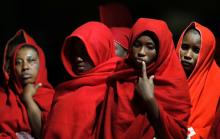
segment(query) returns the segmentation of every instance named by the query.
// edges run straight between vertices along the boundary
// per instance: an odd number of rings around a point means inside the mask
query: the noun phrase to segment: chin
[[[186,74],[186,75],[190,75],[192,72],[193,71],[189,69],[185,69],[184,67],[184,70]]]
[[[22,82],[23,86],[24,86],[28,84],[34,84],[34,81],[31,80],[27,80]]]
[[[139,69],[143,68],[142,67],[142,63],[136,62],[134,64],[134,68]]]

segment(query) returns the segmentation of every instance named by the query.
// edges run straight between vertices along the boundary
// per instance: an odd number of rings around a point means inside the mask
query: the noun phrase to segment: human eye
[[[182,44],[181,47],[182,50],[186,50],[190,47],[186,44]]]
[[[30,57],[26,60],[30,63],[34,63],[38,60],[36,58]]]
[[[133,45],[133,47],[138,48],[141,46],[140,42],[139,41],[135,41]]]
[[[147,44],[146,47],[150,50],[154,50],[155,49],[155,45],[150,43],[151,44]]]
[[[199,53],[200,49],[201,48],[197,48],[197,47],[192,50],[197,54]]]
[[[22,60],[18,59],[16,59],[15,64],[17,66],[22,64]]]

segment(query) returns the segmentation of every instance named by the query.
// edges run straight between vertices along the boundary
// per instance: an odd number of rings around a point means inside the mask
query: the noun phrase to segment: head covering
[[[45,139],[50,138],[91,138],[94,134],[96,120],[99,115],[99,110],[103,100],[106,87],[105,82],[107,77],[112,73],[116,66],[116,62],[119,58],[115,56],[113,43],[113,39],[111,31],[103,24],[95,21],[90,21],[77,28],[72,34],[65,39],[63,47],[61,53],[61,58],[63,63],[66,70],[72,78],[72,80],[63,83],[59,85],[56,89],[56,93],[53,104],[53,108],[49,116],[49,120],[46,126],[44,137]],[[69,41],[74,38],[78,38],[83,42],[85,49],[95,66],[93,68],[86,72],[76,75],[72,69],[73,66],[71,60],[67,54],[72,54],[69,52],[71,46],[77,47],[77,45],[69,45]]]
[[[190,76],[188,78],[188,82],[190,94],[190,96],[192,104],[191,114],[189,119],[189,123],[188,123],[191,130],[193,129],[198,137],[205,138],[207,138],[210,128],[212,124],[215,112],[217,106],[218,98],[220,94],[220,87],[218,81],[220,78],[220,70],[216,63],[214,59],[215,47],[216,45],[215,38],[212,32],[207,28],[196,22],[192,22],[183,32],[178,42],[177,46],[176,51],[179,57],[180,57],[180,50],[183,38],[184,35],[187,30],[188,29],[193,27],[194,28],[199,31],[201,38],[201,44],[199,53],[196,65]]]
[[[72,66],[76,66],[71,64],[71,60],[69,56],[69,49],[68,45],[71,39],[75,37],[81,40],[84,44],[88,53],[88,54],[95,66],[90,72],[94,72],[99,66],[99,65],[103,63],[109,59],[115,56],[114,52],[113,39],[111,31],[103,24],[98,22],[92,21],[90,22],[85,24],[76,29],[72,34],[65,39],[63,47],[61,51],[61,59],[63,63],[66,70],[70,76],[74,78],[77,76],[72,70]],[[100,28],[95,28],[95,27],[99,27]]]
[[[183,69],[180,64],[176,55],[172,38],[172,35],[167,25],[164,21],[146,18],[139,18],[131,30],[131,38],[129,48],[130,52],[132,48],[132,45],[139,35],[146,31],[149,31],[153,33],[158,37],[159,43],[159,50],[157,60],[152,65],[147,67],[147,71],[148,75],[155,75],[154,82],[154,92],[156,100],[159,106],[159,110],[161,123],[158,123],[159,127],[156,134],[147,115],[144,105],[138,95],[136,94],[135,89],[136,83],[140,72],[134,69],[129,63],[129,59],[125,60],[118,68],[118,70],[108,81],[108,88],[102,111],[102,117],[99,122],[100,122],[97,134],[99,138],[117,139],[126,138],[147,138],[151,139],[155,136],[165,139],[185,139],[187,130],[186,125],[189,116],[190,102],[188,94],[188,88],[186,78]]]
[[[112,27],[111,30],[113,34],[114,40],[116,42],[120,44],[123,48],[127,50],[129,45],[129,41],[130,29],[126,27]]]
[[[32,130],[29,121],[29,119],[26,108],[21,99],[23,90],[22,86],[18,79],[15,75],[15,63],[16,55],[20,48],[24,46],[25,45],[30,45],[36,49],[39,55],[39,62],[40,64],[39,69],[35,83],[35,84],[42,83],[42,85],[33,96],[34,101],[36,102],[41,110],[42,114],[41,118],[42,122],[42,127],[46,121],[48,112],[49,112],[52,101],[52,100],[54,93],[53,87],[50,84],[47,79],[47,73],[44,53],[40,47],[34,43],[22,43],[17,46],[16,47],[13,54],[11,58],[12,62],[10,62],[11,64],[11,73],[8,85],[6,91],[1,91],[0,94],[1,101],[0,106],[0,116],[1,114],[0,123],[0,137],[2,136],[6,137],[17,138],[16,136],[16,132],[24,131],[30,134],[32,133]]]
[[[11,56],[13,52],[15,47],[22,43],[25,43],[37,45],[34,39],[26,33],[26,31],[22,29],[19,29],[14,36],[10,39],[9,40],[6,44],[5,49],[4,47],[4,52],[3,63],[2,67],[4,76],[5,83],[6,85],[9,79],[9,75],[10,76],[7,70],[8,65],[9,67],[9,62],[7,62],[10,58],[10,54]]]

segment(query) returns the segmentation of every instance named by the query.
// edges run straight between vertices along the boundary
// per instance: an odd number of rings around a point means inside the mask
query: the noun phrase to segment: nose
[[[192,58],[193,53],[191,49],[189,49],[184,56],[184,59],[189,60],[193,59]]]
[[[143,46],[142,46],[139,51],[138,54],[139,57],[144,57],[146,55],[145,51],[145,47]]]
[[[76,63],[78,63],[83,62],[83,58],[78,56],[79,57],[76,57],[75,61],[76,59]]]
[[[26,62],[25,61],[22,65],[22,70],[24,71],[29,69],[29,64]]]

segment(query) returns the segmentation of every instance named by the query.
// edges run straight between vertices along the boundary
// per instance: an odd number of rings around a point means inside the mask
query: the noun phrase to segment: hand
[[[32,98],[33,96],[37,91],[37,89],[41,87],[42,85],[42,83],[39,83],[35,85],[33,84],[27,84],[23,89],[23,95],[22,93],[23,96],[22,97],[24,101],[25,101]]]
[[[154,85],[153,80],[154,76],[153,75],[148,78],[147,75],[146,69],[146,65],[144,61],[142,63],[142,76],[138,78],[138,81],[136,86],[136,90],[138,93],[144,100],[146,103],[146,101],[154,99]]]
[[[33,139],[35,138],[30,135],[32,134],[28,134],[30,133],[23,131],[19,131],[21,132],[16,132],[16,135],[18,139]]]

